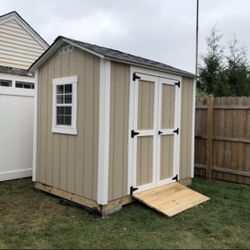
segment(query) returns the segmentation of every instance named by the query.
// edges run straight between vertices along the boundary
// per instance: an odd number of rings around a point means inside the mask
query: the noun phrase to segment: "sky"
[[[82,41],[104,46],[119,50],[165,63],[194,73],[195,67],[195,44],[196,0],[70,0],[35,0],[0,0],[0,16],[15,9],[50,45],[58,35],[62,35]],[[215,25],[223,36],[222,43],[226,46],[230,40],[234,36],[249,49],[250,45],[250,0],[200,0],[200,18],[199,25],[200,29],[199,38],[199,49],[200,59],[202,54],[206,53],[206,39],[209,35],[211,29]],[[247,55],[250,60],[250,48]]]

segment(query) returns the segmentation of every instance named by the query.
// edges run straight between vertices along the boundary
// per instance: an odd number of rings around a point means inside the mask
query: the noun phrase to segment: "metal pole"
[[[196,52],[195,67],[195,73],[197,76],[198,72],[198,64],[199,48],[199,0],[197,0],[197,4],[196,17]]]

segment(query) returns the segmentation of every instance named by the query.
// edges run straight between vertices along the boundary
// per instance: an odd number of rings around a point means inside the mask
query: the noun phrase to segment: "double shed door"
[[[180,83],[179,81],[165,78],[142,74],[134,73],[133,94],[133,128],[131,134],[133,149],[133,187],[138,188],[138,192],[146,190],[176,181],[175,178],[179,171],[179,127],[180,113],[179,109]]]

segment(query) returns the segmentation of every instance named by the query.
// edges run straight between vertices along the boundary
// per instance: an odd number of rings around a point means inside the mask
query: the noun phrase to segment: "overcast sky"
[[[16,10],[48,43],[52,43],[58,35],[62,35],[87,42],[105,46],[117,49],[166,63],[179,68],[193,72],[195,59],[195,30],[196,0],[70,0],[43,0],[39,1],[31,0],[0,0],[0,14],[4,14],[11,11]],[[223,43],[226,44],[230,38],[234,35],[249,48],[250,44],[250,0],[200,0],[200,53],[206,52],[206,39],[212,27],[217,23],[217,27],[223,35]]]

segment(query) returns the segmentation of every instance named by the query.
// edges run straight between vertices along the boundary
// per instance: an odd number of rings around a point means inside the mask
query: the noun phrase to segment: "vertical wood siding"
[[[31,64],[43,53],[45,49],[19,24],[15,20],[11,20],[4,23],[0,24],[0,66],[6,66],[25,69],[28,69]]]
[[[181,115],[180,138],[180,179],[191,177],[192,170],[191,170],[193,166],[192,165],[191,161],[192,157],[192,149],[191,145],[192,141],[192,134],[193,100],[193,79],[185,78],[183,78],[181,96]]]
[[[75,48],[70,53],[60,54],[57,52],[39,69],[38,80],[38,121],[37,144],[37,181],[45,184],[54,186],[63,190],[83,196],[90,199],[96,200],[97,194],[97,177],[98,155],[99,117],[99,83],[100,59],[90,54]],[[65,135],[52,133],[52,79],[62,77],[71,76],[78,75],[77,96],[77,135]]]
[[[127,195],[127,187],[128,183],[127,179],[128,169],[128,134],[129,112],[129,96],[130,74],[130,68],[128,65],[112,62],[111,65],[111,84],[110,117],[110,144],[109,167],[109,200],[113,200],[121,197]]]

